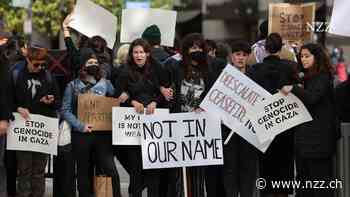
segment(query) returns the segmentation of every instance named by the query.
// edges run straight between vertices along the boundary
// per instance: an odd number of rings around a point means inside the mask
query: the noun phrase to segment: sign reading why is
[[[291,41],[308,41],[312,39],[313,32],[307,29],[307,25],[314,24],[315,12],[315,3],[298,4],[279,3],[275,4],[269,4],[269,33],[273,33],[275,32],[280,34],[284,40]]]
[[[221,133],[220,120],[210,116],[208,113],[203,112],[198,114],[192,113],[179,113],[164,115],[147,115],[143,117],[144,121],[142,128],[142,151],[143,169],[164,168],[194,166],[217,165],[223,165],[223,153]]]
[[[112,107],[117,106],[120,104],[118,100],[110,97],[100,96],[93,94],[87,93],[89,94],[80,94],[78,97],[78,119],[84,123],[93,125],[93,131],[112,131]]]
[[[252,112],[251,116],[253,124],[256,129],[258,138],[262,142],[266,141],[273,138],[277,135],[297,125],[301,124],[305,122],[312,121],[312,118],[308,111],[304,105],[296,96],[291,93],[286,96],[281,93],[278,93],[268,98],[261,103],[249,112]]]
[[[14,113],[15,120],[16,121],[12,122],[7,134],[7,150],[30,151],[44,153],[48,154],[57,155],[57,145],[58,123],[58,118],[52,118],[39,115],[31,114],[30,116],[30,120],[26,120],[21,117],[19,113]]]
[[[112,113],[113,121],[113,134],[112,132],[113,145],[141,145],[141,133],[142,117],[141,119],[142,114],[137,113],[134,108],[130,107],[113,107],[113,115]],[[158,108],[157,110],[156,108],[154,114],[167,114],[169,113],[169,109],[162,109]]]
[[[204,109],[210,113],[218,115],[223,121],[223,123],[258,149],[263,152],[266,151],[272,140],[262,143],[258,139],[253,125],[247,112],[249,106],[253,107],[257,105],[265,98],[272,95],[264,89],[231,65],[227,65],[200,105]]]

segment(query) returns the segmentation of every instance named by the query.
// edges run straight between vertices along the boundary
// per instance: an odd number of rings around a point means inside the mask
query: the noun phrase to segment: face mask
[[[204,60],[205,60],[206,56],[206,54],[204,52],[200,51],[194,51],[196,52],[192,52],[191,51],[190,56],[193,61],[200,62]]]
[[[99,70],[98,65],[89,65],[86,69],[87,74],[94,76],[97,74],[98,70]]]

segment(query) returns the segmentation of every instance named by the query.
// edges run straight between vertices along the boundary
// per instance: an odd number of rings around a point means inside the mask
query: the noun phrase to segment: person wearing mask
[[[26,120],[30,119],[30,114],[38,114],[50,117],[57,117],[57,111],[60,105],[60,100],[57,85],[53,78],[48,71],[45,70],[45,61],[47,53],[47,49],[41,48],[27,48],[27,54],[25,63],[25,67],[16,69],[11,72],[12,81],[13,99],[14,103],[13,112],[17,112]],[[45,192],[45,169],[48,157],[48,155],[43,153],[23,151],[16,151],[17,165],[17,180],[18,184],[17,195],[19,197],[43,197]]]
[[[302,181],[317,181],[321,180],[327,183],[333,179],[334,181],[333,170],[333,158],[336,147],[336,141],[339,135],[336,129],[336,122],[335,105],[333,89],[333,78],[332,67],[329,55],[326,53],[324,48],[317,44],[310,43],[302,46],[300,53],[300,61],[305,71],[305,76],[302,85],[294,84],[284,86],[281,91],[286,94],[290,92],[297,96],[303,102],[314,120],[298,125],[295,132],[296,173],[297,173],[296,179]],[[334,189],[315,189],[309,188],[295,191],[298,197],[330,197],[335,196]]]
[[[126,101],[126,105],[134,108],[137,113],[144,114],[153,114],[158,105],[160,96],[158,76],[157,77],[155,69],[158,62],[151,57],[151,48],[147,41],[143,39],[136,39],[130,45],[127,64],[121,71],[118,81],[119,81],[122,92],[126,92],[129,96],[128,100]],[[142,163],[141,150],[140,146],[124,146],[119,149],[121,156],[127,161],[123,162],[128,165],[124,166],[130,174],[129,195],[133,197],[142,197],[142,190],[147,187],[148,196],[157,197],[159,196],[159,171],[154,169],[150,170],[142,170]]]
[[[94,157],[96,164],[105,175],[112,178],[113,196],[117,197],[121,196],[119,175],[115,166],[112,148],[112,137],[110,132],[96,131],[92,125],[82,123],[77,116],[77,102],[79,94],[90,93],[102,96],[115,96],[116,94],[115,90],[110,81],[102,77],[102,70],[95,54],[93,50],[89,48],[85,48],[80,51],[81,62],[84,62],[80,70],[79,77],[70,82],[66,87],[62,103],[61,112],[63,119],[67,121],[72,128],[72,138],[73,152],[77,165],[77,178],[79,197],[87,197],[91,195],[91,178],[89,169]]]
[[[224,156],[223,177],[225,189],[225,193],[227,197],[253,197],[257,196],[256,188],[255,183],[257,178],[258,166],[258,153],[255,147],[250,144],[245,140],[237,134],[233,134],[233,135],[227,144],[223,146],[224,148]],[[244,74],[245,74],[248,69],[247,61],[251,50],[249,43],[243,40],[235,40],[232,45],[232,52],[230,56],[231,63],[230,66],[234,66],[236,68]],[[222,133],[223,139],[226,139],[229,135],[231,131],[230,129],[223,125],[222,128]]]
[[[260,155],[260,177],[265,178],[268,184],[264,190],[262,190],[262,196],[282,197],[286,197],[290,194],[293,194],[293,188],[275,188],[271,185],[271,181],[277,180],[280,181],[287,181],[294,180],[294,160],[293,156],[294,152],[294,146],[293,139],[294,137],[293,128],[277,136],[273,141],[265,153]],[[276,33],[271,33],[266,39],[265,47],[268,54],[268,56],[264,58],[263,62],[251,66],[247,71],[247,75],[271,94],[274,94],[285,85],[290,85],[298,81],[297,72],[297,66],[295,62],[281,59],[278,55],[282,47],[282,39],[280,35]]]
[[[196,112],[200,113],[204,110],[199,107],[199,105],[210,88],[213,84],[216,76],[212,69],[212,60],[208,56],[208,47],[202,35],[198,33],[193,33],[188,35],[183,39],[181,52],[182,58],[180,61],[174,61],[168,62],[167,68],[169,69],[167,83],[174,84],[173,93],[173,101],[174,105],[171,109],[171,113],[188,112]],[[187,172],[188,190],[192,192],[189,194],[193,197],[200,197],[204,196],[205,167],[188,167]],[[172,185],[175,186],[179,178],[179,175],[176,180],[175,178]]]
[[[9,78],[8,73],[8,60],[6,52],[7,48],[8,41],[12,34],[5,32],[0,32],[0,89],[0,146],[0,197],[7,197],[7,187],[6,168],[5,163],[6,137],[7,130],[9,126],[9,122],[12,118],[11,99],[11,91],[11,87]]]

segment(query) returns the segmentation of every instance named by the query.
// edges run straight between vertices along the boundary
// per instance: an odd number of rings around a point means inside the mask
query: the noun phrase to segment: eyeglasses
[[[33,67],[38,68],[40,67],[43,68],[46,66],[45,63],[45,61],[37,61],[33,60],[32,63]]]

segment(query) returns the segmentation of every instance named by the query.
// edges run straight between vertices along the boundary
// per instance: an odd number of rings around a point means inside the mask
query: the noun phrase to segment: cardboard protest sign
[[[113,145],[141,145],[141,127],[142,121],[141,114],[136,113],[134,108],[130,107],[113,107],[112,115],[113,121],[113,131],[112,136],[113,142],[112,140]],[[169,114],[169,109],[156,109],[154,114],[158,114],[160,115],[165,114]]]
[[[293,127],[308,121],[312,121],[312,118],[308,111],[304,105],[296,96],[291,93],[286,96],[281,93],[277,93],[270,97],[269,97],[258,105],[253,108],[249,111],[250,115],[252,121],[258,137],[261,142],[264,142],[270,139],[273,139],[277,135]]]
[[[21,117],[19,113],[14,113],[15,121],[11,122],[11,124],[7,134],[7,149],[9,150],[28,151],[44,153],[48,154],[57,155],[57,143],[58,127],[59,123],[57,118],[53,118],[47,117],[40,115],[30,114],[30,120],[26,120]]]
[[[307,25],[314,24],[316,4],[314,3],[298,4],[278,3],[276,4],[269,4],[269,33],[273,33],[275,32],[280,34],[284,40],[291,41],[303,41],[303,42],[312,40],[313,32],[308,30]]]
[[[173,113],[175,114],[161,115],[150,115],[144,116],[144,122],[142,126],[142,149],[143,169],[164,168],[195,166],[218,165],[223,165],[223,153],[221,133],[220,120],[209,115],[209,113]]]
[[[93,131],[112,131],[112,107],[119,106],[120,103],[117,99],[109,97],[100,96],[93,94],[87,93],[89,94],[80,94],[78,97],[78,119],[84,123],[93,125]]]
[[[144,32],[146,28],[152,25],[156,25],[159,29],[161,33],[161,45],[168,46],[172,47],[174,45],[176,18],[177,13],[174,11],[158,9],[144,9],[138,8],[140,9],[124,9],[122,12],[122,19],[120,41],[122,43],[129,43],[138,38],[141,38],[142,33]]]
[[[117,25],[117,17],[105,9],[98,5],[88,0],[77,0],[77,2],[73,12],[72,18],[72,22],[70,22],[69,26],[74,29],[88,37],[92,37],[98,35],[105,39],[109,48],[112,49],[114,45],[116,39]]]
[[[272,95],[231,65],[227,65],[200,105],[200,107],[213,114],[219,115],[223,122],[223,123],[258,149],[263,152],[266,151],[272,140],[262,143],[257,138],[255,130],[249,116],[247,115],[248,106],[255,106],[261,102],[265,98]]]
[[[334,0],[333,5],[333,9],[331,19],[330,21],[329,32],[333,34],[344,36],[350,36],[350,26],[346,24],[346,18],[347,18],[349,14],[350,6],[349,2],[346,0]]]

